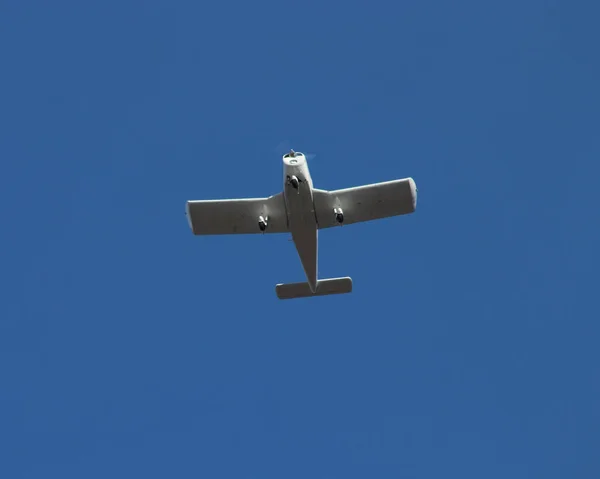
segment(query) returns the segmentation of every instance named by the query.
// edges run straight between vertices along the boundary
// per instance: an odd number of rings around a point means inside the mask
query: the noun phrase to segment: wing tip
[[[412,177],[408,177],[411,192],[413,211],[415,211],[417,206],[418,189],[417,188],[416,183]]]
[[[185,212],[187,219],[187,220],[189,227],[193,234],[195,234],[195,232],[193,226],[192,220],[190,212],[190,201],[187,201],[186,203]]]

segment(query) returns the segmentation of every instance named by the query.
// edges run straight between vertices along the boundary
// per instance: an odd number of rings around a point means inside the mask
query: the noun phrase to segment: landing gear
[[[293,176],[289,176],[288,174],[287,179],[287,183],[292,185],[291,186],[295,189],[298,190],[300,181],[295,175]]]
[[[340,208],[334,208],[334,213],[336,221],[338,224],[342,224],[344,220],[343,210]]]
[[[258,224],[260,231],[264,233],[267,227],[268,223],[268,218],[266,218],[262,216],[260,216],[258,222]]]

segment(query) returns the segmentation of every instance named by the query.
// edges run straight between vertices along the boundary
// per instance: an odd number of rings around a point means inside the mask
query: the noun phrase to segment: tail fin
[[[300,283],[278,284],[276,286],[276,293],[279,299],[288,299],[336,294],[350,293],[352,290],[352,279],[349,277],[342,277],[340,278],[334,278],[318,280],[317,284],[316,293],[312,292],[308,283],[306,282]]]

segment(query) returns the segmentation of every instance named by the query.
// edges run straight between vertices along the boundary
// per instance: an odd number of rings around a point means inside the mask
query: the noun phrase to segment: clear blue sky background
[[[209,478],[595,478],[600,476],[598,305],[600,67],[597,2],[521,1],[296,2],[4,1],[0,5],[0,211],[2,222],[0,241],[0,475],[4,478],[204,477]],[[274,284],[303,280],[301,265],[288,236],[193,237],[184,216],[185,200],[269,195],[281,191],[281,155],[287,146],[318,155],[309,163],[316,187],[330,189],[412,176],[420,189],[416,214],[325,231],[320,236],[320,276],[353,276],[355,289],[351,295],[284,302],[275,297]]]

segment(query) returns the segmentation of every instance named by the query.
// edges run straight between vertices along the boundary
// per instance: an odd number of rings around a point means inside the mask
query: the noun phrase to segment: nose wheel
[[[288,175],[287,178],[287,184],[291,185],[293,188],[299,191],[299,183],[300,185],[301,180],[296,177],[295,175],[291,176]]]
[[[334,208],[334,213],[336,221],[338,224],[342,225],[344,221],[344,216],[343,211],[341,208],[337,207],[338,208]]]
[[[264,233],[268,225],[268,217],[259,216],[258,223],[259,228],[262,233]]]

